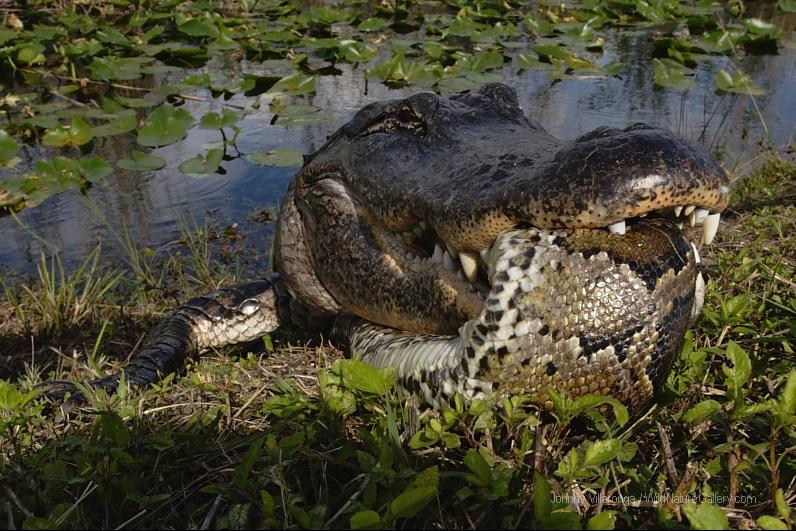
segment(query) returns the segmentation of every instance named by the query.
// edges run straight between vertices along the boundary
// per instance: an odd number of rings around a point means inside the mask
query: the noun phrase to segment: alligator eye
[[[364,128],[359,134],[359,136],[365,136],[377,133],[396,133],[402,131],[410,132],[418,136],[424,136],[426,132],[426,123],[416,113],[412,107],[406,104],[399,107],[388,109],[374,118],[373,122]]]

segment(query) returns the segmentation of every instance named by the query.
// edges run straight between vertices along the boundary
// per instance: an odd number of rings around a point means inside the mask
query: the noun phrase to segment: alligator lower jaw
[[[408,269],[417,272],[433,268],[454,273],[461,282],[469,281],[484,296],[489,288],[487,266],[492,246],[478,250],[459,250],[439,237],[434,229],[428,222],[422,220],[415,223],[411,229],[399,233],[404,245],[402,260]],[[711,213],[706,209],[692,205],[686,206],[680,205],[646,213],[636,217],[620,220],[604,229],[619,237],[632,230],[633,225],[643,218],[653,219],[660,218],[672,221],[682,230],[697,227],[701,227],[701,236],[697,234],[689,234],[699,240],[699,244],[691,240],[696,254],[698,247],[711,244],[717,232],[720,221],[720,213]],[[497,235],[491,238],[493,245]],[[523,228],[522,223],[514,228]]]

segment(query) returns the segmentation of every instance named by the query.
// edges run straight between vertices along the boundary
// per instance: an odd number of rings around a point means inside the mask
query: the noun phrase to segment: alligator
[[[377,367],[393,367],[398,387],[434,407],[444,407],[459,393],[465,401],[494,394],[524,394],[541,407],[551,408],[550,390],[573,398],[591,393],[611,396],[634,409],[648,401],[661,386],[683,342],[686,330],[702,309],[705,288],[698,248],[712,242],[729,198],[728,176],[702,149],[664,130],[639,123],[621,129],[602,127],[569,141],[557,139],[523,113],[514,90],[502,84],[490,84],[477,91],[449,96],[427,93],[367,105],[303,162],[280,205],[273,248],[274,272],[264,278],[198,297],[177,308],[150,332],[144,347],[122,372],[129,384],[142,387],[181,369],[186,359],[211,348],[256,339],[287,322],[328,331],[353,354]],[[74,385],[64,382],[47,396],[57,400],[82,397]],[[700,242],[690,241],[683,225],[702,225]],[[116,388],[120,374],[90,383],[95,387]]]

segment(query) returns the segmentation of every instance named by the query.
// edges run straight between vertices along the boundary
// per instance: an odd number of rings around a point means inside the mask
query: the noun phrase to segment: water
[[[31,275],[41,253],[52,255],[56,250],[67,264],[74,264],[101,242],[104,261],[123,264],[125,255],[117,237],[126,227],[139,247],[158,248],[177,238],[186,223],[209,224],[221,228],[238,223],[247,235],[249,245],[261,250],[262,270],[266,268],[272,225],[247,221],[248,216],[265,208],[276,210],[295,168],[262,168],[239,157],[221,163],[225,173],[201,177],[185,176],[177,170],[179,163],[207,150],[207,145],[221,141],[219,132],[192,128],[186,140],[154,151],[169,162],[162,170],[142,174],[119,170],[83,195],[77,192],[62,193],[13,217],[0,218],[0,271],[16,279]],[[686,92],[654,88],[651,43],[645,35],[633,32],[615,34],[617,45],[603,60],[618,59],[627,65],[619,78],[566,79],[552,84],[545,70],[517,72],[515,62],[503,68],[504,82],[516,88],[525,113],[558,137],[572,138],[599,126],[623,127],[637,121],[667,128],[708,147],[730,172],[743,173],[763,145],[792,146],[796,131],[796,37],[793,17],[776,20],[786,33],[777,55],[749,55],[737,65],[768,92],[755,99],[713,93],[713,79],[720,68],[732,70],[731,59],[716,56],[700,63],[695,80],[698,86]],[[316,94],[305,98],[333,120],[310,126],[288,128],[270,125],[272,116],[265,101],[239,124],[243,128],[236,144],[241,153],[248,154],[284,146],[308,154],[324,144],[326,137],[368,102],[404,97],[419,91],[416,87],[397,90],[364,80],[364,69],[341,64],[342,75],[318,77]],[[128,135],[95,140],[95,151],[112,163],[127,153]],[[202,70],[259,72],[260,65],[221,58],[212,61]],[[225,103],[200,92],[203,101],[188,101],[184,107],[198,117],[209,111],[220,111]],[[237,95],[226,103],[249,109],[253,99]],[[45,156],[33,146],[20,154],[29,161]],[[168,83],[167,75],[151,80],[154,85]]]

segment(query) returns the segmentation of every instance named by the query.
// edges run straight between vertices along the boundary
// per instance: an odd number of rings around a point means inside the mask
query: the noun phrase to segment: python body
[[[421,93],[407,99],[368,105],[332,136],[295,176],[281,205],[274,248],[276,275],[195,299],[178,308],[151,333],[145,346],[125,370],[128,381],[142,386],[180,368],[185,358],[212,347],[258,338],[288,320],[311,327],[332,324],[332,334],[364,360],[380,367],[394,366],[399,385],[434,406],[443,406],[458,392],[468,399],[493,393],[522,393],[548,408],[550,387],[573,398],[587,393],[610,395],[635,408],[649,399],[666,376],[692,319],[700,312],[704,291],[696,245],[686,239],[678,224],[703,225],[703,243],[711,243],[729,195],[726,174],[700,150],[666,132],[640,124],[621,130],[601,128],[570,142],[558,140],[523,115],[512,88],[490,84],[476,93],[447,97]],[[92,384],[112,389],[119,382],[116,375]],[[68,384],[49,396],[59,398],[74,388]]]

